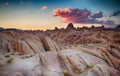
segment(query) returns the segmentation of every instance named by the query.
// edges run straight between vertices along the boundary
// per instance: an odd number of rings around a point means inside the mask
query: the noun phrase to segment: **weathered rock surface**
[[[120,44],[120,30],[114,29],[104,28],[103,26],[99,27],[91,27],[75,28],[73,24],[72,23],[68,24],[68,25],[66,29],[61,29],[54,31],[55,30],[47,31],[48,35],[52,37],[56,42],[61,42],[61,44],[65,43],[66,44],[96,44],[101,43],[105,44],[112,43],[113,45],[113,43],[117,44],[116,43]]]
[[[58,52],[54,52],[50,51],[49,52],[45,52],[38,54],[32,56],[28,54],[29,55],[10,55],[10,57],[4,57],[4,55],[1,55],[0,64],[0,76],[119,76],[120,74],[120,72],[112,67],[111,67],[102,59],[96,56],[86,52],[79,50],[73,50],[67,49],[69,50],[62,50]],[[9,61],[10,59],[12,60],[10,61]],[[12,59],[10,58],[14,58]]]
[[[0,31],[0,76],[120,76],[120,47],[119,43],[120,39],[120,34],[117,29],[116,31],[107,29],[108,31],[105,30],[105,28],[93,28],[87,29],[89,28],[77,29],[72,29],[75,27],[71,24],[70,23],[69,29],[61,29],[54,31],[50,30],[43,33],[44,32],[38,31],[25,31],[21,32],[10,30],[6,30]],[[101,43],[100,46],[102,47],[94,47],[93,44],[96,45],[96,43]],[[85,44],[89,44],[89,43],[92,43],[92,45],[90,44],[90,48]],[[83,44],[84,48],[78,45],[80,42],[80,45]]]
[[[42,37],[42,40],[44,47],[46,51],[59,51],[60,50],[56,43],[48,37],[46,35],[43,39]]]
[[[56,51],[60,50],[56,43],[48,37],[47,36],[43,37],[41,37],[38,35],[37,35],[30,33],[25,32],[21,33],[20,33],[13,31],[2,31],[4,32],[0,32],[0,51],[4,50],[4,52],[20,52],[26,54],[31,54],[29,53],[34,54],[39,53],[47,51]]]

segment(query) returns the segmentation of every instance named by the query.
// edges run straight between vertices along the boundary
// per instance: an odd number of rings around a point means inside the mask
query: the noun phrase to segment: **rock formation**
[[[69,23],[66,28],[67,29],[74,29],[74,25],[71,23]]]
[[[59,51],[60,50],[56,43],[48,37],[46,35],[45,37],[41,39],[44,46],[45,51]]]
[[[3,56],[1,57],[0,62],[0,76],[119,76],[120,74],[120,72],[114,68],[108,65],[106,61],[100,57],[98,57],[103,55],[99,53],[98,52],[98,56],[96,51],[96,53],[91,51],[91,54],[82,50],[71,50],[67,49],[69,50],[63,50],[58,52],[48,51],[50,52],[45,52],[34,55],[33,56],[28,54],[29,55],[19,55],[19,56],[15,54],[8,54],[11,56],[9,57],[6,56],[6,58]]]
[[[31,54],[29,53],[34,54],[36,54],[41,52],[50,51],[58,51],[59,49],[59,48],[55,42],[48,37],[44,36],[46,37],[40,37],[37,35],[31,34],[26,32],[20,33],[13,31],[2,31],[4,32],[0,32],[0,50],[4,50],[4,52],[20,52],[26,54]]]
[[[111,29],[103,29],[94,27],[94,29],[92,28],[81,28],[75,29],[72,23],[70,23],[67,28],[68,29],[50,30],[45,32],[41,31],[26,31],[8,30],[4,30],[0,31],[0,76],[120,76],[120,32],[119,30]]]

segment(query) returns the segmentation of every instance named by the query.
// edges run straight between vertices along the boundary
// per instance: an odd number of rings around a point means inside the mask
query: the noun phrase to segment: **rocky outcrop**
[[[22,32],[15,30],[8,30],[0,31],[0,76],[119,76],[120,74],[120,47],[119,43],[120,37],[119,30],[109,30],[104,29],[104,30],[95,28],[91,30],[91,28],[86,28],[79,30],[80,29],[75,30],[75,29],[61,29],[54,31],[50,30],[45,32],[39,31],[22,31]],[[95,46],[97,42],[102,47],[94,47],[94,44]],[[93,43],[89,45],[93,47],[88,48],[89,43]],[[70,28],[74,28],[70,23]],[[81,46],[79,46],[83,44],[84,48]],[[105,45],[108,44],[107,46]]]
[[[67,29],[75,29],[73,24],[71,23],[69,23],[66,28]]]
[[[99,43],[104,44],[113,43],[111,44],[116,43],[120,43],[120,30],[118,30],[114,28],[113,29],[111,28],[105,28],[103,25],[99,27],[93,27],[95,28],[87,27],[75,28],[73,24],[71,22],[70,25],[69,23],[65,29],[61,29],[54,31],[56,30],[52,30],[45,33],[49,34],[50,37],[54,37],[52,38],[57,42],[61,43],[61,44],[65,43],[66,44],[97,44]],[[119,29],[119,26],[118,27]]]
[[[10,57],[6,57],[5,59],[4,54],[2,57],[1,55],[0,64],[0,76],[33,76],[119,76],[120,74],[120,72],[112,67],[109,66],[106,62],[106,61],[101,58],[89,53],[79,50],[73,50],[67,49],[69,50],[62,50],[58,52],[48,51],[50,52],[45,52],[38,54],[32,56],[28,54],[29,55],[19,55],[19,56],[15,54],[16,55],[10,55]]]
[[[20,33],[19,33],[15,31],[2,31],[4,32],[0,32],[0,50],[4,50],[4,52],[20,52],[26,54],[31,54],[29,53],[34,54],[39,53],[47,51],[58,51],[59,49],[59,48],[56,43],[52,40],[51,39],[51,38],[44,36],[46,37],[41,37],[38,35],[26,32]]]
[[[60,50],[56,43],[48,37],[46,36],[41,39],[43,44],[46,51],[59,51]]]
[[[120,66],[118,65],[120,65],[120,61],[119,58],[118,58],[111,54],[112,53],[108,51],[103,48],[99,48],[98,50],[94,50],[85,48],[76,48],[82,51],[90,54],[102,59],[110,66],[118,70],[120,70]]]

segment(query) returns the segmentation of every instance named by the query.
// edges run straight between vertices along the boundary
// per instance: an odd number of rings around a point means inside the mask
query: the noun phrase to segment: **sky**
[[[112,28],[119,24],[120,24],[120,4],[119,0],[0,0],[0,27],[9,28],[15,28],[29,30],[41,30],[52,29],[56,26],[59,28],[65,28],[68,23],[72,23],[76,26],[75,27],[89,26],[94,25],[96,26],[103,25],[106,27],[108,27]]]

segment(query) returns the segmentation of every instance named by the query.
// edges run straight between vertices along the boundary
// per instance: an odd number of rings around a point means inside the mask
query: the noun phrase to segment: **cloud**
[[[102,18],[103,16],[103,12],[102,11],[98,11],[92,15],[91,14],[91,18]]]
[[[42,6],[41,9],[43,10],[45,10],[49,7],[45,6]]]
[[[64,19],[64,22],[68,23],[69,22],[75,22],[76,23],[80,22],[84,22],[84,20],[88,19],[88,18],[91,13],[89,10],[85,9],[70,9],[66,8],[63,10],[59,8],[55,10],[54,15],[54,16],[58,16]]]
[[[57,8],[59,9],[55,9],[53,16],[56,17],[61,17],[59,18],[64,19],[62,20],[66,23],[73,22],[74,23],[78,23],[93,24],[100,24],[111,25],[115,25],[115,22],[112,20],[98,20],[98,19],[103,17],[103,12],[101,11],[97,11],[97,12],[92,14],[90,10],[86,9],[76,9],[66,8],[62,10],[61,8]]]
[[[116,16],[120,15],[120,11],[117,11],[113,12],[111,16]]]

